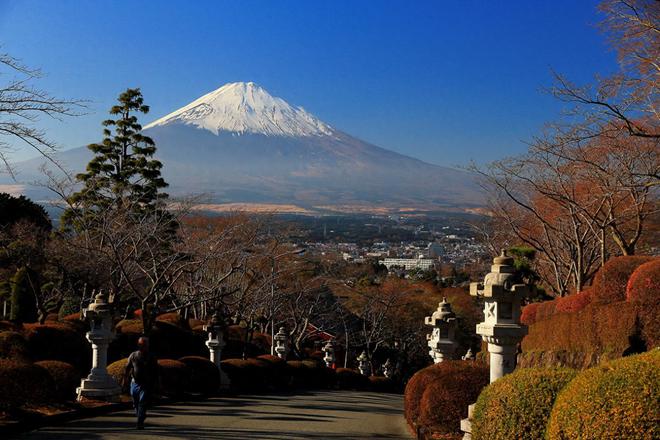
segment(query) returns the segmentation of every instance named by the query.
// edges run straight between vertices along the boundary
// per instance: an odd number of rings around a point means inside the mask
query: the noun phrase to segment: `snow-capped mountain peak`
[[[222,131],[236,133],[252,133],[273,136],[304,137],[313,136],[328,136],[333,134],[334,129],[300,107],[293,107],[282,99],[271,95],[263,88],[252,82],[236,82],[227,84],[201,97],[187,105],[145,126],[144,129],[176,123],[191,125],[208,130],[216,134]]]

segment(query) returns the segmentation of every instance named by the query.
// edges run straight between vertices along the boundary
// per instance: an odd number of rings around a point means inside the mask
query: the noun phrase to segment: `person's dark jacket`
[[[146,353],[139,351],[135,351],[129,356],[125,372],[125,377],[130,377],[139,385],[147,390],[154,391],[158,383],[158,366],[156,358],[150,353]]]

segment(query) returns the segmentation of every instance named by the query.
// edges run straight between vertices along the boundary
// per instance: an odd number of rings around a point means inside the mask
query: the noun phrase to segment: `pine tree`
[[[135,113],[148,113],[149,107],[143,103],[143,97],[139,89],[128,89],[118,97],[119,104],[112,107],[109,113],[117,118],[103,121],[103,142],[91,144],[87,147],[96,156],[88,163],[86,173],[77,174],[76,178],[84,185],[82,189],[71,196],[69,201],[72,208],[66,210],[62,218],[63,226],[80,225],[79,220],[84,217],[88,218],[105,209],[126,208],[141,213],[161,209],[168,194],[158,191],[168,185],[161,176],[162,163],[153,158],[156,148],[154,141],[141,133],[142,128]]]
[[[21,267],[15,274],[11,281],[12,290],[11,295],[11,308],[10,319],[15,322],[35,322],[37,319],[37,310],[34,290],[38,288],[34,280],[35,274],[25,267]]]

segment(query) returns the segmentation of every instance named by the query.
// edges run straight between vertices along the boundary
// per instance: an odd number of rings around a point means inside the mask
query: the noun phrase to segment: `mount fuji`
[[[167,191],[173,195],[196,193],[206,194],[214,204],[236,203],[287,204],[308,208],[342,206],[357,207],[421,208],[431,210],[478,208],[483,204],[480,190],[469,173],[456,169],[434,165],[361,141],[325,123],[303,109],[271,95],[263,88],[251,82],[228,83],[185,106],[144,126],[144,133],[155,140],[157,147],[156,158],[163,162],[163,176],[170,185]],[[92,155],[85,147],[60,152],[59,159],[66,167],[77,172],[84,169]],[[16,165],[22,176],[31,176],[43,160],[33,159]]]

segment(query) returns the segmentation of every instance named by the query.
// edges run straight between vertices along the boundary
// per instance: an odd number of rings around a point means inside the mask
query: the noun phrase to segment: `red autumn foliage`
[[[537,314],[538,309],[541,303],[536,302],[527,305],[523,307],[521,315],[521,322],[526,325],[530,325],[536,322]]]
[[[642,329],[642,335],[646,342],[648,349],[660,345],[660,323],[658,319],[660,315],[660,258],[657,258],[638,267],[631,276],[627,286],[626,293],[627,301],[639,306],[639,318]]]
[[[592,289],[588,288],[587,289],[572,295],[556,299],[554,302],[556,303],[555,308],[556,312],[561,313],[569,313],[576,312],[583,309],[592,302]]]
[[[621,256],[612,258],[606,262],[604,266],[596,273],[592,286],[593,290],[593,302],[597,304],[608,304],[626,300],[626,288],[629,279],[633,272],[641,265],[651,260],[653,257],[643,256]]]
[[[419,417],[416,424],[425,427],[427,431],[443,434],[454,433],[460,433],[460,427],[459,423],[461,419],[467,417],[467,406],[476,401],[481,391],[489,382],[489,368],[484,364],[478,362],[454,361],[446,361],[438,365],[439,374],[430,382],[423,392],[419,404]]]
[[[577,361],[596,359],[602,354],[613,357],[620,357],[630,345],[629,337],[635,333],[637,328],[638,306],[627,302],[621,302],[613,304],[599,305],[593,303],[578,311],[570,313],[558,313],[548,319],[538,320],[529,326],[528,335],[522,340],[522,350],[524,355],[533,352],[553,352],[580,353],[581,357]],[[591,365],[577,365],[568,360],[564,365],[578,368],[582,368]]]
[[[556,308],[556,301],[555,300],[551,301],[540,302],[536,312],[536,321],[552,318],[556,311],[555,306]]]

